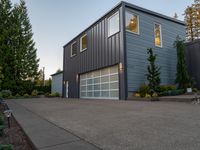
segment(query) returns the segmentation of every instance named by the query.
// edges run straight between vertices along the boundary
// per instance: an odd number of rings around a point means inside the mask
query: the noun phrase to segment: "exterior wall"
[[[188,69],[189,75],[195,79],[196,85],[197,88],[200,89],[200,71],[199,67],[200,61],[200,40],[196,40],[196,41],[188,43],[186,43],[186,57]]]
[[[63,88],[62,90],[63,80],[63,73],[61,73],[59,74],[53,75],[52,78],[51,93],[53,93],[57,92],[61,94],[62,96],[62,92]]]
[[[147,56],[148,58],[147,52],[147,48],[153,48],[155,53],[157,54],[157,63],[161,68],[161,80],[162,84],[174,84],[175,77],[176,73],[176,67],[177,57],[176,50],[173,45],[173,44],[178,34],[181,38],[185,38],[185,26],[168,20],[145,13],[128,8],[125,9],[134,13],[139,16],[139,26],[140,34],[138,35],[133,33],[127,32],[125,33],[126,41],[126,45],[125,45],[127,53],[127,72],[128,92],[137,91],[139,87],[143,84],[147,83],[145,75],[147,72]],[[163,44],[162,48],[156,47],[154,43],[154,23],[158,23],[161,24],[162,32],[162,44]]]
[[[72,98],[78,98],[79,96],[79,75],[88,72],[106,67],[118,64],[124,61],[124,52],[123,45],[124,47],[123,36],[123,27],[121,19],[122,19],[122,8],[121,6],[117,8],[116,8],[104,17],[98,21],[84,32],[69,43],[65,46],[64,47],[64,63],[63,67],[64,75],[64,81],[69,81],[69,97]],[[109,17],[117,11],[119,11],[120,17],[120,32],[119,32],[114,35],[110,37],[108,37],[107,19]],[[83,52],[80,52],[80,37],[86,33],[88,37],[88,43],[87,50]],[[124,81],[124,72],[120,72],[120,97],[124,97],[125,90]],[[77,55],[74,57],[70,57],[71,49],[71,44],[76,41],[78,46]],[[65,97],[65,86],[63,89],[64,95]]]

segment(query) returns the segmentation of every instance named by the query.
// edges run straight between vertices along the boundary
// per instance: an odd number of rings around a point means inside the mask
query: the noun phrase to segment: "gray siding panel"
[[[162,84],[174,84],[175,77],[176,71],[176,64],[177,60],[176,55],[176,50],[173,46],[173,44],[176,39],[177,35],[183,38],[185,37],[185,28],[184,26],[164,19],[160,18],[144,13],[133,10],[128,8],[126,9],[138,15],[139,15],[140,33],[139,35],[130,32],[126,32],[126,40],[127,62],[127,72],[128,92],[137,91],[139,87],[143,84],[147,84],[147,81],[145,75],[147,72],[147,48],[153,48],[155,53],[157,54],[157,63],[161,68],[161,80]],[[162,37],[163,47],[161,48],[154,46],[154,22],[161,24],[162,28]]]
[[[115,12],[117,11],[121,11],[122,10],[118,8],[112,12],[105,18],[103,18],[93,26],[86,31],[88,38],[88,48],[85,52],[80,52],[80,39],[83,34],[64,47],[64,69],[63,67],[64,73],[63,81],[69,81],[69,97],[71,98],[75,98],[79,97],[79,83],[76,79],[78,75],[98,69],[114,65],[119,64],[120,60],[119,57],[120,51],[123,51],[119,48],[124,44],[120,40],[120,36],[121,36],[120,32],[110,37],[107,37],[107,18]],[[76,41],[78,45],[78,49],[77,54],[75,57],[70,58],[71,44],[75,41]],[[65,92],[65,87],[64,90]]]

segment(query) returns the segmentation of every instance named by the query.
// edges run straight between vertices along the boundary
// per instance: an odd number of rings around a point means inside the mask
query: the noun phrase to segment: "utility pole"
[[[45,86],[45,67],[43,67],[43,86]]]

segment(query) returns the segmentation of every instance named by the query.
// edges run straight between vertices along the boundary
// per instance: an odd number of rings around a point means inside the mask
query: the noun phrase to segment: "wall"
[[[199,68],[200,64],[200,40],[195,40],[197,41],[187,43],[185,44],[186,46],[186,57],[188,69],[189,75],[195,79],[196,85],[197,88],[200,89],[200,66]]]
[[[84,32],[77,37],[69,43],[64,47],[64,64],[63,68],[64,72],[64,81],[69,81],[69,97],[72,98],[78,98],[79,96],[79,76],[80,74],[95,70],[114,65],[119,64],[119,63],[124,61],[123,39],[122,36],[123,36],[122,29],[123,31],[121,17],[122,19],[122,8],[120,7],[116,8],[104,17],[102,18]],[[119,11],[120,17],[120,32],[119,32],[114,35],[110,37],[108,37],[107,18],[109,17],[117,11]],[[83,34],[87,33],[88,39],[88,47],[86,51],[82,52],[80,52],[80,39]],[[70,57],[71,49],[71,44],[75,41],[76,41],[78,45],[78,49],[77,54],[75,57]],[[120,76],[120,93],[121,97],[125,92],[124,81],[121,81],[124,79],[123,75],[123,71]],[[63,90],[64,92],[65,90],[65,86]]]
[[[51,93],[53,93],[57,92],[61,94],[62,96],[62,91],[63,79],[63,75],[61,72],[60,74],[54,75],[53,74],[52,78]]]
[[[164,19],[145,13],[138,11],[133,10],[129,8],[125,9],[133,12],[137,15],[139,15],[140,33],[139,35],[133,34],[135,33],[126,32],[126,40],[127,60],[128,92],[137,91],[139,87],[143,84],[147,84],[147,81],[145,75],[147,72],[147,48],[153,48],[155,53],[157,54],[157,59],[156,64],[161,67],[161,80],[162,84],[174,84],[175,77],[176,73],[176,69],[177,57],[176,50],[173,45],[173,44],[176,39],[177,35],[184,38],[185,36],[185,27],[177,23]],[[155,47],[154,42],[154,23],[159,23],[162,27],[162,38],[163,48]]]

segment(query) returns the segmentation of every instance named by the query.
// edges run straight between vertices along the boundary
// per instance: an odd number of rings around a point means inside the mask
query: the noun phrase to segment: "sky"
[[[45,78],[48,79],[50,75],[56,72],[59,68],[62,69],[63,65],[63,46],[94,22],[102,16],[113,7],[121,1],[119,0],[26,0],[30,21],[32,25],[32,29],[34,34],[33,38],[36,44],[38,58],[40,59],[40,65],[39,69],[42,69],[42,67],[45,67]],[[183,20],[183,15],[185,8],[193,3],[193,0],[125,0],[125,1],[156,12],[169,16],[173,17],[175,12],[177,13],[180,20]],[[11,0],[13,4],[19,2],[19,0]]]

